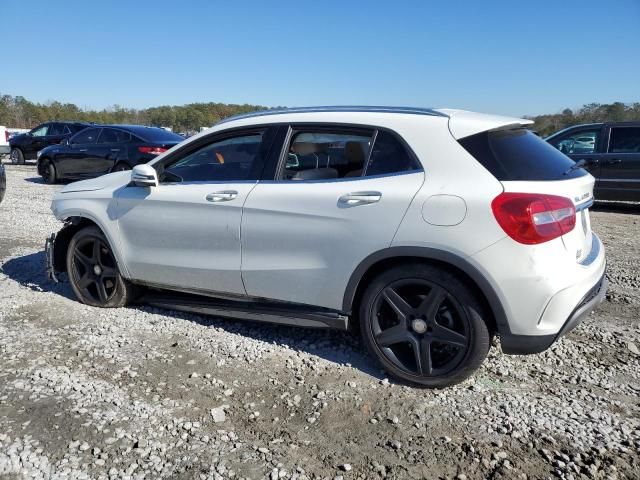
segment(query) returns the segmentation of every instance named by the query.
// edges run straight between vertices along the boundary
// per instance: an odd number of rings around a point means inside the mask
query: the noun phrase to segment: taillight
[[[503,192],[492,201],[492,210],[497,221],[504,231],[512,238],[520,243],[527,244],[538,244],[554,239],[571,231],[575,227],[576,219],[576,213],[574,205],[569,198],[545,194],[538,194]]]
[[[7,142],[9,141],[9,137],[10,135],[8,130],[5,130],[5,141]]]
[[[139,152],[152,155],[158,155],[167,151],[168,150],[167,148],[150,146],[139,146],[138,149]]]

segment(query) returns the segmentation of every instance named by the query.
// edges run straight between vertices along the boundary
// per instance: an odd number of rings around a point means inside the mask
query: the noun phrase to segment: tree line
[[[63,103],[55,101],[44,104],[32,102],[21,96],[0,95],[0,125],[17,128],[31,128],[46,121],[63,120],[82,121],[109,124],[136,124],[156,126],[172,127],[174,131],[182,131],[197,130],[203,126],[209,127],[221,119],[234,115],[267,109],[263,106],[246,104],[202,103],[196,103],[180,106],[161,106],[142,109],[127,108],[117,105],[100,110],[83,109],[72,103]]]
[[[21,96],[0,95],[0,125],[18,128],[31,128],[45,121],[60,120],[72,120],[112,124],[125,123],[172,127],[174,131],[192,131],[204,126],[210,126],[222,119],[230,116],[269,108],[261,105],[212,103],[195,103],[179,106],[161,106],[142,109],[126,108],[118,105],[100,110],[83,109],[72,103],[50,102],[45,104],[32,102]],[[576,124],[609,121],[640,120],[640,103],[629,103],[616,102],[611,104],[590,103],[574,110],[567,108],[556,114],[548,114],[526,117],[535,121],[533,127],[542,137],[564,128]]]
[[[612,121],[640,121],[640,102],[626,104],[621,102],[615,102],[611,104],[590,103],[574,110],[568,108],[557,114],[547,114],[527,117],[535,122],[532,128],[544,137],[564,128],[577,124],[594,123]]]

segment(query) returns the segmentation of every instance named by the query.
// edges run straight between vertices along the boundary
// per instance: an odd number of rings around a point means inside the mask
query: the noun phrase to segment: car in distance
[[[546,138],[548,142],[575,161],[583,160],[582,165],[596,178],[594,193],[596,200],[633,201],[640,201],[640,121],[634,122],[612,122],[577,125],[560,131]]]
[[[178,135],[160,128],[132,125],[103,125],[86,128],[60,144],[47,147],[38,153],[37,169],[46,183],[52,184],[63,179],[83,179],[95,177],[114,171],[130,170],[135,165],[147,162],[184,140]]]
[[[23,134],[14,135],[9,138],[10,150],[10,158],[13,164],[24,164],[26,160],[31,160],[36,159],[37,152],[47,146],[60,143],[65,139],[90,125],[91,124],[80,122],[48,122],[40,125]]]
[[[4,155],[8,155],[10,152],[9,141],[10,133],[8,129],[4,126],[0,126],[0,158]]]
[[[1,203],[4,198],[6,189],[6,174],[4,165],[0,162],[0,201]]]
[[[514,354],[539,353],[575,326],[603,299],[606,289],[604,246],[591,229],[589,216],[594,178],[571,160],[525,128],[531,121],[462,111],[380,107],[320,107],[259,112],[226,120],[130,172],[120,172],[66,186],[53,197],[52,212],[67,224],[46,242],[50,277],[66,271],[76,297],[86,305],[120,308],[144,293],[144,301],[157,306],[231,317],[305,326],[358,329],[369,350],[389,373],[406,382],[427,387],[441,387],[462,381],[480,366],[489,351],[492,335],[499,334],[503,352]]]

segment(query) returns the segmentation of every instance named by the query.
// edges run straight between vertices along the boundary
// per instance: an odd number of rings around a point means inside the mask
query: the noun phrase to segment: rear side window
[[[500,181],[537,181],[564,180],[584,176],[588,173],[580,168],[569,171],[575,162],[530,131],[525,129],[513,129],[500,131],[484,132],[460,139],[459,143],[481,164]]]
[[[609,153],[640,153],[640,127],[614,127],[611,131],[609,149]]]
[[[280,176],[282,180],[302,181],[307,180],[328,180],[340,178],[361,177],[371,147],[373,132],[367,131],[355,131],[347,130],[341,131],[337,128],[336,130],[305,130],[294,132],[286,154],[286,160]]]
[[[127,142],[131,139],[131,135],[129,133],[119,130],[112,129],[108,128],[104,128],[101,133],[98,142],[99,144],[122,143]]]
[[[389,132],[379,131],[376,137],[366,170],[366,176],[382,175],[389,174],[407,172],[417,170],[421,168],[413,157],[396,137]]]

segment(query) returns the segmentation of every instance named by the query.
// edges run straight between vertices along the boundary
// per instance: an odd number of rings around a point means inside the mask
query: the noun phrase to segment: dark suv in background
[[[39,173],[46,183],[51,184],[63,179],[78,179],[91,178],[115,171],[129,170],[135,165],[148,162],[185,139],[180,136],[160,128],[135,125],[94,125],[81,131],[58,145],[53,145],[43,149],[39,152],[37,165]]]
[[[65,139],[85,128],[92,124],[79,122],[48,122],[42,124],[23,134],[15,135],[9,138],[10,156],[12,163],[17,164],[24,164],[26,160],[36,159],[37,152],[42,149],[50,145],[58,144]]]
[[[596,178],[594,196],[596,200],[640,201],[640,121],[632,122],[612,122],[578,125],[560,131],[546,138],[549,143],[577,162],[582,160],[585,168]]]

